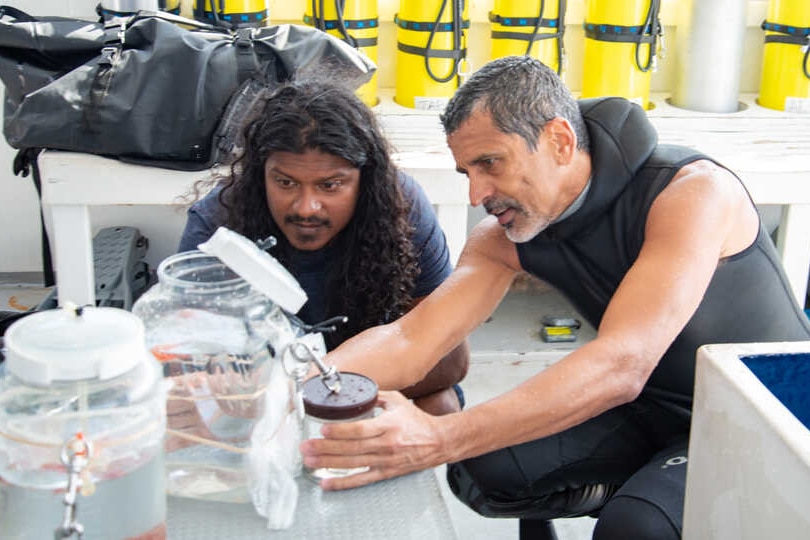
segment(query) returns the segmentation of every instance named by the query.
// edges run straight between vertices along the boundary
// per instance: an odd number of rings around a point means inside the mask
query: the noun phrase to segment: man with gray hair
[[[468,176],[470,204],[484,206],[489,215],[473,229],[453,274],[410,313],[388,325],[372,328],[349,340],[326,357],[341,369],[369,374],[385,389],[401,388],[418,379],[493,312],[519,272],[526,271],[557,288],[598,331],[597,336],[515,388],[485,403],[439,418],[424,414],[395,392],[381,392],[384,413],[371,420],[324,427],[325,439],[303,442],[304,461],[308,466],[371,467],[365,474],[321,482],[324,489],[344,489],[448,463],[448,482],[459,499],[484,516],[520,518],[522,537],[553,537],[552,518],[598,515],[594,539],[679,539],[681,531],[696,349],[703,344],[810,340],[810,323],[793,298],[776,251],[742,182],[726,168],[693,149],[660,143],[642,108],[622,98],[574,99],[555,72],[530,57],[506,57],[485,65],[459,89],[441,118],[458,171]]]

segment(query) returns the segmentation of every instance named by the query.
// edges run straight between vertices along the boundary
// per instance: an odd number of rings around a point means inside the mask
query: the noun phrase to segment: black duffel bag
[[[17,149],[41,147],[105,155],[137,163],[186,170],[200,170],[225,161],[235,142],[234,129],[258,91],[290,78],[327,77],[356,88],[369,80],[376,68],[366,56],[339,39],[311,27],[288,24],[232,31],[162,12],[145,12],[104,23],[57,17],[33,17],[13,8],[0,7],[0,77],[5,85],[4,134],[8,144]]]

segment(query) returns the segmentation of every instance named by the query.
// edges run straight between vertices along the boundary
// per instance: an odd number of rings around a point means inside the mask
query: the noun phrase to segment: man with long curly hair
[[[311,81],[287,83],[259,99],[255,114],[249,118],[243,132],[244,148],[232,165],[230,174],[205,196],[190,207],[179,250],[191,250],[209,238],[221,224],[257,242],[273,235],[278,243],[270,251],[297,279],[309,297],[298,315],[306,324],[315,324],[339,315],[349,319],[325,336],[329,350],[366,328],[396,320],[437,287],[452,272],[448,248],[432,207],[420,186],[392,163],[386,141],[371,110],[348,89],[336,84]],[[465,376],[468,364],[468,348],[465,341],[448,354],[424,379],[402,391],[425,410],[436,415],[460,409],[464,397],[457,383]]]

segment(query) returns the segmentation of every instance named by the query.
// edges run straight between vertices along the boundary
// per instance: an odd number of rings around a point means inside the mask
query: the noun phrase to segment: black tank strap
[[[778,43],[796,45],[801,46],[804,53],[802,64],[803,73],[806,78],[810,79],[810,69],[809,65],[810,53],[810,27],[799,27],[768,22],[766,19],[761,26],[764,31],[775,32],[772,34],[765,34],[764,43]]]
[[[518,27],[527,26],[534,26],[538,25],[538,17],[504,17],[493,12],[489,12],[488,18],[490,22],[501,24],[504,26],[514,26]],[[539,26],[547,28],[555,28],[559,27],[559,18],[551,19],[543,18],[539,20]]]
[[[544,18],[545,2],[540,1],[538,14],[532,17],[512,16],[502,16],[493,12],[489,12],[489,21],[507,27],[530,27],[532,32],[520,32],[500,30],[491,30],[491,39],[502,39],[524,41],[528,43],[525,54],[529,55],[535,42],[548,39],[557,39],[556,45],[557,59],[557,73],[561,75],[564,61],[564,46],[563,41],[565,30],[565,23],[564,19],[567,6],[567,0],[558,0],[557,7],[558,16],[554,18]],[[556,32],[549,32],[540,33],[541,28],[556,29]]]
[[[508,39],[530,41],[534,42],[546,39],[558,38],[562,37],[562,32],[548,33],[524,33],[500,31],[491,31],[491,39]]]
[[[215,10],[211,11],[206,9],[198,19],[210,22],[211,24],[233,28],[256,25],[267,19],[269,11],[265,9],[257,12],[235,13],[225,13],[219,10]]]
[[[439,32],[450,32],[454,31],[454,22],[444,22],[414,21],[399,18],[398,13],[394,18],[395,24],[400,28],[405,30],[430,32],[434,31]],[[470,26],[470,20],[463,20],[460,25],[462,29],[468,29]]]
[[[463,0],[451,0],[451,11],[452,21],[447,23],[439,21],[449,0],[443,0],[435,21],[413,21],[401,18],[396,13],[394,18],[395,24],[401,29],[406,30],[429,33],[426,46],[421,47],[405,44],[398,40],[397,45],[398,50],[405,53],[424,57],[426,73],[434,81],[440,83],[446,83],[458,77],[458,70],[461,61],[467,58],[467,50],[464,45],[463,30],[469,28],[470,20],[462,18],[463,6]],[[453,32],[453,49],[436,49],[432,48],[433,39],[437,32]],[[431,58],[453,59],[453,64],[445,76],[438,76],[433,72],[429,62]]]
[[[660,22],[659,17],[661,0],[650,0],[647,12],[643,24],[628,26],[603,23],[592,23],[587,21],[583,22],[586,38],[607,42],[630,43],[635,44],[635,60],[637,68],[642,72],[647,72],[654,69],[656,64],[656,50],[659,40],[663,43],[663,27]],[[649,44],[645,61],[641,59],[641,44]]]
[[[398,50],[410,54],[423,56],[431,58],[437,58],[454,59],[458,60],[466,57],[467,48],[446,50],[440,49],[430,49],[423,47],[412,46],[398,42],[397,45]]]
[[[323,0],[318,4],[316,0],[312,0],[312,7],[313,15],[304,15],[303,21],[307,24],[324,31],[334,30],[339,32],[345,42],[356,48],[370,47],[377,46],[378,42],[377,36],[369,37],[357,37],[349,34],[348,30],[365,30],[379,28],[379,18],[349,19],[343,17],[343,6],[340,2],[335,4],[337,19],[327,19],[323,18],[324,8]]]
[[[506,17],[490,12],[489,17],[490,22],[509,27],[522,27],[545,28],[555,29],[558,31],[551,33],[497,31],[495,30],[491,31],[491,39],[508,39],[529,41],[533,42],[545,39],[562,38],[564,31],[560,21],[560,17],[552,19],[533,17]]]
[[[765,36],[765,43],[774,42],[787,43],[801,45],[810,45],[810,27],[800,27],[769,22],[766,20],[760,25],[763,30],[776,33]]]
[[[639,25],[631,26],[627,26],[589,23],[585,22],[583,25],[586,37],[592,39],[600,41],[615,42],[642,43],[655,43],[658,31],[649,26],[643,27]],[[660,24],[656,21],[656,25]]]
[[[352,29],[363,30],[376,28],[379,26],[379,22],[378,18],[369,18],[365,19],[344,19],[343,24],[346,29]],[[340,23],[340,21],[336,19],[316,19],[324,25],[322,29],[329,30],[338,30]],[[306,14],[303,19],[306,24],[315,26],[316,18]]]

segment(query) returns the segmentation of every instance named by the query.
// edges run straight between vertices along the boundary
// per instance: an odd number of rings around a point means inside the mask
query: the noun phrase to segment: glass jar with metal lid
[[[303,383],[303,399],[306,416],[305,425],[305,437],[310,438],[321,438],[321,426],[326,423],[349,422],[374,417],[379,388],[374,381],[360,374],[348,372],[339,372],[332,381],[336,384],[330,384],[328,378],[314,377]],[[331,468],[304,468],[308,477],[317,481],[325,478],[342,477],[367,471],[369,467],[362,467],[345,469]]]

